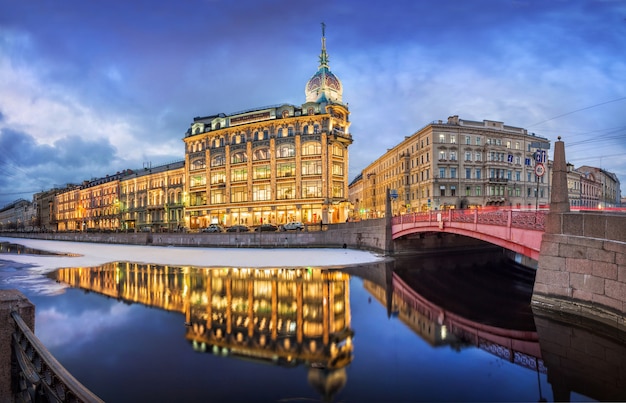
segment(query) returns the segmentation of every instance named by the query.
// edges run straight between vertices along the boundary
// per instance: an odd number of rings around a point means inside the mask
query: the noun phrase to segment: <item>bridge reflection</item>
[[[522,289],[505,291],[509,296],[509,301],[504,308],[507,313],[501,316],[497,308],[485,309],[483,304],[490,305],[497,295],[488,296],[488,291],[477,289],[469,277],[479,278],[476,274],[483,262],[493,260],[494,251],[477,251],[473,253],[464,252],[461,260],[453,254],[432,256],[421,256],[417,259],[400,259],[395,262],[394,269],[386,286],[364,279],[364,287],[382,304],[387,305],[388,315],[397,317],[417,335],[434,347],[448,346],[456,350],[471,347],[477,347],[517,365],[546,374],[546,368],[543,363],[538,337],[529,305],[530,294]],[[494,279],[493,287],[502,286],[503,282]],[[527,307],[523,309],[524,299]],[[462,283],[463,288],[455,282]]]

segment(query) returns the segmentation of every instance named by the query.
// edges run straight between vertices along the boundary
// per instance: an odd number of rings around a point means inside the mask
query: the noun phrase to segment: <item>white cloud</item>
[[[37,336],[47,348],[55,348],[70,343],[75,346],[78,343],[88,343],[94,336],[105,330],[109,331],[113,328],[117,328],[122,327],[130,321],[129,315],[132,307],[124,304],[115,304],[110,307],[108,311],[90,309],[82,312],[78,315],[69,315],[66,313],[60,312],[54,307],[47,309],[38,312],[36,320],[37,324]]]

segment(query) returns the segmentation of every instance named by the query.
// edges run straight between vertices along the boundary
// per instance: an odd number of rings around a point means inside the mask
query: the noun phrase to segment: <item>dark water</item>
[[[61,256],[78,256],[78,254],[74,254],[58,253],[46,251],[28,247],[18,244],[7,242],[0,242],[0,254],[25,254],[38,255]]]
[[[569,324],[565,318],[532,311],[529,305],[534,273],[503,261],[499,253],[470,252],[463,254],[405,258],[394,261],[326,271],[315,267],[265,269],[182,267],[116,262],[93,268],[63,269],[50,275],[52,280],[73,286],[53,297],[24,290],[36,307],[36,333],[56,358],[80,381],[107,402],[295,402],[318,401],[351,402],[625,400],[626,344],[624,337],[605,329]]]

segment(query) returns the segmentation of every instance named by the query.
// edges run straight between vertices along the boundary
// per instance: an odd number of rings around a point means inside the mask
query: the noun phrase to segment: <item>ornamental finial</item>
[[[321,23],[322,29],[322,47],[321,54],[319,58],[320,62],[320,68],[323,67],[328,67],[328,55],[326,51],[325,38],[325,28],[326,24],[323,22]]]

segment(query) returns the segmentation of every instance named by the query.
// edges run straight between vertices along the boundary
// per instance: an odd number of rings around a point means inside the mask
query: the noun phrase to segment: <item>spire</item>
[[[325,36],[325,23],[323,22],[321,23],[322,29],[322,47],[321,54],[319,58],[320,62],[320,64],[319,68],[320,68],[324,67],[329,68],[328,61],[329,61],[328,56],[326,49]]]
[[[338,103],[342,103],[342,85],[338,78],[331,72],[328,65],[329,61],[328,55],[326,50],[325,25],[322,21],[321,25],[322,29],[322,42],[321,53],[319,57],[319,64],[318,71],[310,78],[305,87],[306,102],[321,102],[326,103],[331,102]]]

